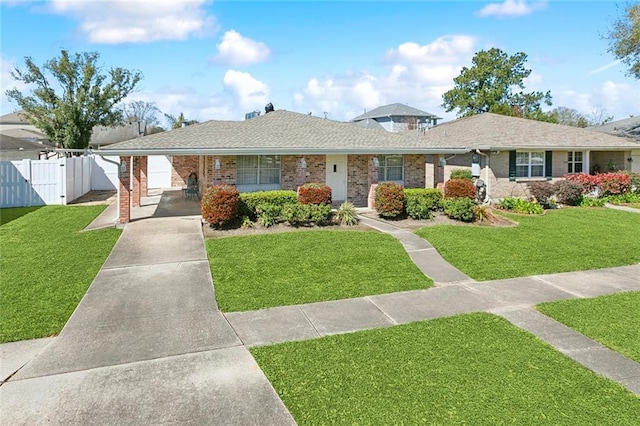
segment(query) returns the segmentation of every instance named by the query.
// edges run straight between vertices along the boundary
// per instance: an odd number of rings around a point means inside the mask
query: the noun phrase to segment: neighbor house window
[[[578,151],[579,152],[573,152],[569,151],[568,154],[568,173],[583,173],[583,153]]]
[[[391,181],[403,181],[403,155],[381,155],[377,157],[379,161],[378,174],[378,182]]]
[[[535,151],[533,152],[516,152],[515,166],[516,170],[516,178],[539,177],[545,177],[545,151]]]
[[[237,156],[237,186],[276,185],[280,185],[281,164],[279,155],[265,155],[261,156]]]

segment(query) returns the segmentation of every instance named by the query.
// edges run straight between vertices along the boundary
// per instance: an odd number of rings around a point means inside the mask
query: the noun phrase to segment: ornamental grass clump
[[[375,208],[378,214],[381,216],[389,218],[396,218],[404,213],[404,206],[405,198],[403,188],[401,185],[393,182],[383,182],[376,187],[375,194]]]
[[[215,185],[205,189],[201,202],[201,211],[203,219],[213,227],[220,227],[237,218],[240,204],[240,197],[236,187],[228,185]]]
[[[358,221],[357,212],[355,206],[351,203],[347,201],[341,204],[336,213],[336,221],[342,225],[349,226],[357,225]]]

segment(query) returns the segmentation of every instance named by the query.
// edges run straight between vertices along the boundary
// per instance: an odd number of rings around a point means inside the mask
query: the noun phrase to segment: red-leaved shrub
[[[631,187],[631,177],[629,173],[621,172],[612,172],[608,173],[602,173],[594,175],[590,175],[585,173],[573,174],[565,175],[565,179],[574,182],[581,184],[583,187],[583,193],[590,193],[598,189],[600,197],[611,195],[623,194],[630,191]]]
[[[226,223],[236,218],[238,214],[240,203],[240,197],[236,187],[228,185],[217,185],[206,188],[202,196],[201,207],[202,216],[211,226],[220,227]]]
[[[404,213],[405,194],[402,186],[393,182],[383,182],[378,185],[375,191],[375,207],[378,214],[384,217],[395,217]]]
[[[470,180],[461,178],[458,178],[449,180],[445,183],[444,190],[444,196],[447,198],[465,198],[476,199],[476,189],[474,184]]]
[[[331,205],[332,197],[331,189],[328,185],[321,183],[308,183],[298,188],[298,193],[297,198],[299,203],[304,204],[313,204],[318,205],[322,204]]]

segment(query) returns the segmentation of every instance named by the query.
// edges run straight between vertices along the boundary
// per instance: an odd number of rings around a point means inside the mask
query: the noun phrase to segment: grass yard
[[[587,299],[578,299],[546,303],[537,306],[538,310],[547,315],[614,350],[640,363],[640,292],[628,292]]]
[[[433,226],[418,230],[417,234],[429,241],[446,260],[476,280],[490,280],[533,275],[593,269],[634,264],[640,262],[640,214],[631,213],[603,208],[568,208],[549,211],[543,216],[508,215],[519,222],[519,226],[511,228],[468,226]]]
[[[79,232],[104,210],[105,206],[46,206],[35,209],[1,209],[0,244],[1,249],[0,264],[0,342],[6,342],[51,336],[59,333],[100,269],[118,238],[121,231],[114,229],[106,229],[83,233]]]
[[[215,286],[216,296],[220,309],[224,311],[246,311],[279,306],[358,297],[369,295],[428,288],[433,282],[423,275],[407,255],[399,241],[389,235],[374,232],[358,231],[323,231],[294,232],[211,239],[205,241]]]
[[[601,377],[567,358],[533,336],[515,327],[502,318],[484,313],[476,313],[394,327],[249,349],[296,420],[300,424],[533,424],[608,425],[637,424],[640,410],[640,398],[624,389],[621,385]]]

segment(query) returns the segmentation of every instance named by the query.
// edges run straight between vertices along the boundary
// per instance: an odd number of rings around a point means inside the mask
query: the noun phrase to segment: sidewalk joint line
[[[365,299],[368,301],[378,310],[387,318],[390,320],[393,325],[399,325],[399,323],[398,323],[376,304],[370,297],[371,296],[365,296]]]
[[[573,291],[563,288],[562,287],[547,280],[538,275],[533,275],[535,276],[531,276],[531,278],[538,281],[548,285],[564,292],[577,297],[578,298],[585,298],[585,296]]]

